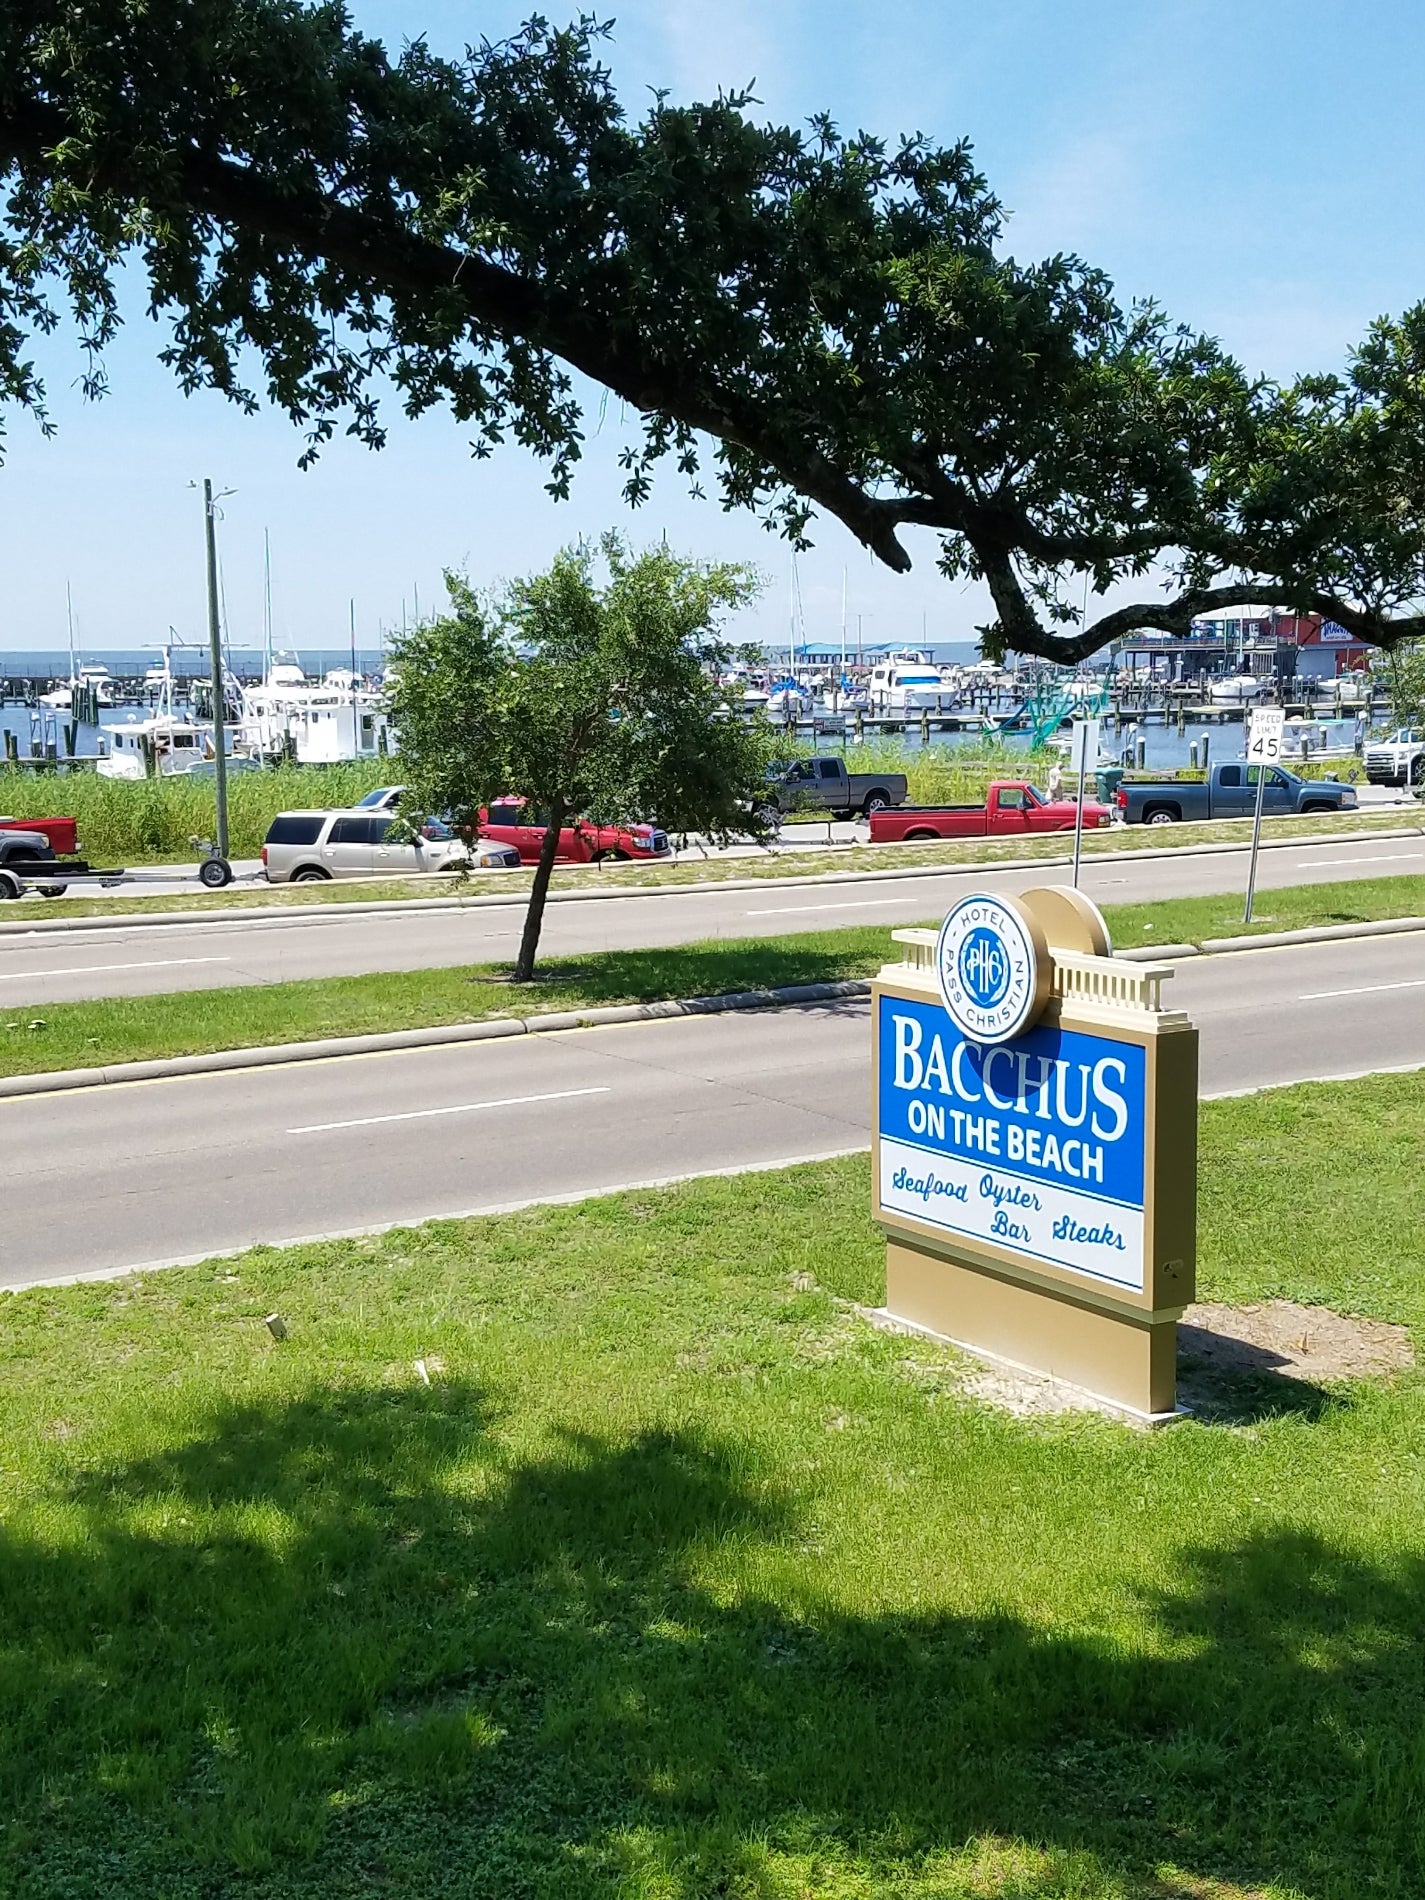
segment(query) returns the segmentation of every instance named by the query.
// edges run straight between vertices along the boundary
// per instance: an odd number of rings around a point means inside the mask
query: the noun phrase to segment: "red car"
[[[1045,800],[1025,781],[993,781],[984,806],[910,807],[873,812],[870,817],[870,841],[879,842],[1028,834],[1073,830],[1077,823],[1077,805],[1074,799]],[[1088,830],[1112,824],[1114,812],[1108,807],[1085,798],[1082,825]]]
[[[666,832],[647,824],[603,824],[580,817],[561,827],[558,862],[586,863],[604,860],[649,859],[671,855]],[[542,814],[521,798],[508,798],[481,810],[478,835],[517,847],[523,864],[535,864],[539,858],[547,830]]]
[[[62,817],[39,819],[20,819],[12,817],[0,817],[0,829],[38,833],[47,837],[57,857],[74,856],[78,851],[76,818]]]

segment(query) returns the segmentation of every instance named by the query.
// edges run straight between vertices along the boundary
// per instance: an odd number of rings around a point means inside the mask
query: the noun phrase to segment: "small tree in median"
[[[660,548],[631,557],[617,536],[602,541],[603,582],[590,549],[565,550],[547,571],[514,584],[496,609],[484,608],[463,580],[449,579],[453,614],[404,636],[396,649],[391,704],[413,803],[425,811],[450,810],[467,823],[496,796],[523,794],[546,827],[514,973],[520,983],[532,974],[562,826],[585,813],[607,822],[655,821],[671,831],[701,830],[720,840],[746,829],[759,802],[773,739],[765,727],[745,725],[712,674],[728,657],[717,628],[721,615],[754,599],[760,583],[747,567],[689,561]]]

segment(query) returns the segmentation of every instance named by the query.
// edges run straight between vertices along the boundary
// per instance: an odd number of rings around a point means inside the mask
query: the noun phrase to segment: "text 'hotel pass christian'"
[[[995,929],[987,933],[978,905],[964,905],[947,920],[938,953],[947,1005],[880,996],[879,1157],[881,1206],[930,1226],[1135,1291],[1144,1287],[1146,1060],[1142,1047],[1122,1040],[1049,1025],[1021,1028],[1035,1010],[1032,949],[1021,959],[1013,935],[1018,922],[990,901]]]

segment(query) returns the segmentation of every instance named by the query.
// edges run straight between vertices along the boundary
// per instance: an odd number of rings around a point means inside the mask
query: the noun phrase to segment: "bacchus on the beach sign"
[[[1196,1035],[1186,1019],[1157,1002],[1167,970],[1113,962],[1101,918],[1078,894],[1050,890],[1011,899],[976,894],[953,907],[939,933],[897,933],[917,946],[914,957],[882,971],[874,997],[875,1099],[874,1186],[876,1217],[888,1234],[888,1309],[977,1349],[1056,1373],[1148,1414],[1172,1409],[1163,1371],[1177,1314],[1192,1296],[1195,1183]],[[1049,1299],[1025,1305],[1026,1288]]]

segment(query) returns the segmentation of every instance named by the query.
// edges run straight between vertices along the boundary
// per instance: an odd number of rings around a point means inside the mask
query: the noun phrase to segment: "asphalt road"
[[[58,1278],[497,1207],[725,1169],[770,1165],[865,1147],[870,1119],[868,1005],[857,1002],[759,1014],[687,1019],[0,1100],[0,1145],[33,1213],[7,1222],[0,1285]],[[1258,951],[1178,965],[1164,1000],[1191,1013],[1201,1029],[1204,1093],[1425,1062],[1425,965],[1418,937],[1402,936]]]
[[[0,935],[0,1008],[94,998],[259,984],[378,971],[408,970],[512,958],[522,924],[524,899],[505,904],[448,911],[392,911],[352,916],[328,907],[270,920],[246,916],[79,932]],[[681,944],[712,938],[760,938],[867,923],[909,924],[943,915],[956,893],[970,887],[1012,890],[1065,879],[1063,866],[1003,873],[978,865],[949,871],[942,876],[795,886],[768,879],[760,888],[729,891],[714,887],[676,895],[639,894],[552,904],[546,913],[541,956]],[[1227,852],[1147,860],[1091,860],[1084,870],[1083,887],[1096,901],[1113,903],[1242,889],[1246,878],[1246,854]],[[1367,842],[1305,844],[1265,851],[1260,856],[1258,888],[1425,872],[1425,835]]]

